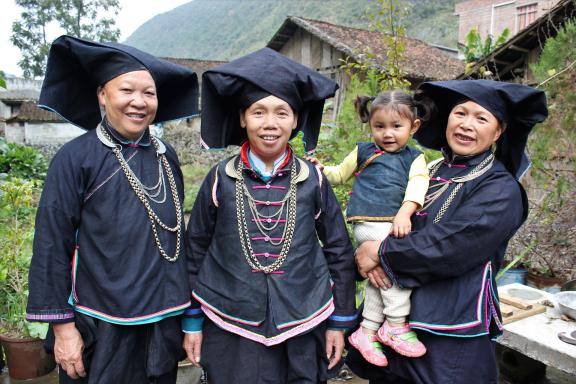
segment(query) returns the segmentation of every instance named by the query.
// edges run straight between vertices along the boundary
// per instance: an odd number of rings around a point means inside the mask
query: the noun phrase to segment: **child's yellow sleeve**
[[[423,206],[426,193],[429,186],[429,175],[424,154],[422,154],[416,158],[411,165],[409,173],[409,178],[403,201],[410,201],[418,204],[420,208]]]
[[[356,146],[353,151],[349,153],[339,165],[329,166],[324,166],[323,172],[326,177],[330,183],[335,185],[344,183],[350,179],[354,175],[357,165],[358,147]]]

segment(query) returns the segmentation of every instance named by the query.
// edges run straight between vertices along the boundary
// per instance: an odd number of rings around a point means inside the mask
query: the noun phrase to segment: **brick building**
[[[483,39],[490,35],[498,37],[506,27],[510,32],[510,37],[515,35],[524,29],[541,16],[547,13],[560,0],[519,0],[515,1],[497,0],[470,0],[458,2],[455,6],[455,13],[459,18],[459,25],[458,42],[464,44],[466,36],[471,29],[477,28]]]

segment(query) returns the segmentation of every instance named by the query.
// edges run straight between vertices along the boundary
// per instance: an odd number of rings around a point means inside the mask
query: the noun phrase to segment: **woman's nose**
[[[131,101],[132,106],[143,107],[146,105],[143,95],[137,92],[135,92]]]
[[[472,127],[473,122],[473,118],[471,117],[466,117],[461,121],[460,126],[465,129],[471,129]]]
[[[277,124],[277,119],[274,115],[270,114],[269,114],[265,116],[265,124],[264,122],[265,127],[275,127]]]

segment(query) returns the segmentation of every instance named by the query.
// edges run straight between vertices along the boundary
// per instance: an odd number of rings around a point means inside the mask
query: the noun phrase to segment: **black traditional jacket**
[[[97,136],[96,130],[92,130],[64,145],[51,161],[38,210],[29,279],[30,290],[26,318],[36,321],[57,322],[73,320],[75,310],[108,322],[127,325],[147,323],[181,313],[190,304],[190,293],[186,275],[183,238],[180,245],[180,256],[176,262],[167,261],[160,253],[154,238],[151,222],[144,206],[130,185],[115,155]],[[138,143],[124,143],[122,153],[137,178],[146,186],[154,186],[159,180],[159,170],[157,154],[147,131]],[[176,225],[176,213],[167,175],[165,171],[166,196],[164,204],[150,203],[157,216],[170,227]],[[166,156],[173,174],[179,200],[183,200],[183,183],[176,152],[167,145]],[[175,255],[177,234],[165,230],[156,224],[162,246],[169,256]],[[119,142],[124,141],[117,133],[107,130]]]
[[[223,161],[208,174],[199,192],[189,221],[187,233],[187,252],[190,281],[197,307],[201,306],[204,314],[222,328],[266,345],[273,345],[307,331],[328,318],[329,326],[343,328],[351,326],[355,321],[354,293],[355,266],[353,252],[339,205],[325,177],[312,165],[294,156],[266,183],[238,156]],[[250,201],[244,192],[238,193],[237,182],[242,178],[244,186],[253,199],[258,211],[270,216],[281,208],[281,202],[290,191],[290,181],[294,176],[296,184],[295,203],[295,229],[291,239],[289,230],[285,231],[287,217],[284,213],[269,220],[264,217],[256,218],[250,211]],[[277,270],[268,274],[248,263],[240,238],[243,232],[248,234],[253,253],[263,267],[270,265],[280,258],[285,242],[291,240],[286,258]],[[276,227],[270,231],[259,232],[255,220],[261,220],[266,227]],[[238,207],[238,196],[243,199],[244,209]]]
[[[446,154],[442,164],[436,173],[431,175],[429,191],[434,191],[438,184],[448,183],[448,190],[430,206],[414,216],[412,233],[401,239],[389,238],[382,243],[380,253],[383,267],[400,286],[413,288],[409,321],[411,327],[442,335],[471,337],[485,335],[496,336],[501,333],[501,316],[499,310],[495,276],[501,266],[508,242],[526,218],[527,210],[527,199],[522,187],[498,160],[494,161],[493,166],[484,174],[463,184],[458,192],[454,192],[459,183],[451,182],[452,178],[468,174],[492,153],[488,151],[473,157],[463,158]],[[451,194],[454,199],[450,202],[446,202]]]

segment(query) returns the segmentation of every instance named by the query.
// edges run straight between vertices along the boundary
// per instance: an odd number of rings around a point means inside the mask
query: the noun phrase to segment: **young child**
[[[332,184],[344,184],[352,175],[356,177],[347,208],[347,220],[354,223],[354,236],[358,244],[368,240],[382,240],[390,234],[401,239],[411,231],[411,217],[423,204],[428,185],[428,173],[423,153],[407,146],[410,137],[420,128],[421,120],[418,116],[417,105],[411,95],[397,91],[383,93],[376,97],[360,96],[355,101],[356,109],[362,122],[369,122],[374,142],[361,142],[338,166],[324,166],[315,159],[309,159],[319,167]],[[421,357],[427,350],[405,323],[410,310],[410,290],[394,286],[387,290],[374,288],[369,283],[366,287],[362,324],[360,328],[349,337],[350,342],[368,362],[378,366],[386,366],[388,362],[382,350],[381,342],[389,346],[402,355],[410,357]]]

